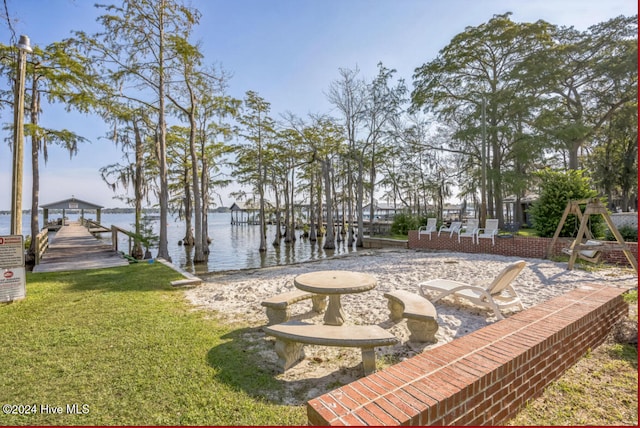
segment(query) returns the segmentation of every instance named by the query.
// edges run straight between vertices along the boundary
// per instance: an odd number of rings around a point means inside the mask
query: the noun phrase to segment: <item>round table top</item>
[[[296,287],[302,290],[318,294],[345,294],[363,292],[370,290],[376,287],[377,281],[375,277],[366,273],[335,270],[337,271],[318,271],[299,275],[294,278],[294,283]]]

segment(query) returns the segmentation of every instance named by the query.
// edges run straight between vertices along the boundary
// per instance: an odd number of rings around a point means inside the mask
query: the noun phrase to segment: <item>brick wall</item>
[[[628,313],[628,305],[623,301],[622,294],[625,290],[601,285],[589,284],[513,315],[505,319],[418,355],[311,400],[306,404],[309,425],[502,425],[515,415],[527,401],[540,395],[548,384],[559,377],[590,349],[602,343],[614,324]]]
[[[456,235],[450,238],[448,234],[442,234],[439,238],[436,233],[431,233],[431,241],[427,235],[418,236],[417,231],[409,231],[407,248],[414,249],[440,250],[456,252],[493,254],[526,258],[545,258],[548,247],[551,243],[552,238],[547,238],[516,236],[503,238],[496,237],[494,246],[490,239],[482,239],[479,244],[472,243],[470,237],[463,237],[459,243]],[[603,252],[601,260],[606,263],[630,266],[622,250],[610,250]],[[568,248],[574,240],[567,238],[558,238],[551,254],[553,256],[561,254],[563,248]],[[626,242],[628,247],[637,261],[638,258],[638,243]],[[603,241],[604,245],[620,245],[616,242]]]

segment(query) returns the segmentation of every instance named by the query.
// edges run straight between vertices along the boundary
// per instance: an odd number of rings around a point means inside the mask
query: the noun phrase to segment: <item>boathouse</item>
[[[258,218],[259,208],[253,201],[249,201],[245,203],[241,202],[235,202],[231,205],[230,209],[231,213],[231,225],[248,224],[259,224]]]
[[[62,210],[62,218],[64,219],[67,210],[75,212],[79,210],[83,219],[85,211],[89,211],[96,212],[96,221],[100,224],[102,206],[89,202],[77,199],[72,196],[72,198],[39,206],[43,209],[43,221],[44,225],[48,225],[48,215],[50,209]]]

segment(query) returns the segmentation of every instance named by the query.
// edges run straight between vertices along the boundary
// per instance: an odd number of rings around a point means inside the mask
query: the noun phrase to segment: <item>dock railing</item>
[[[131,256],[133,245],[139,240],[133,232],[120,228],[116,226],[112,225],[111,227],[112,239],[112,249],[117,252],[118,250],[118,233],[122,233],[128,237],[128,250],[127,254]]]
[[[81,218],[80,221],[83,226],[87,227],[91,233],[106,233],[110,232],[110,229],[97,222],[93,220]]]
[[[36,235],[35,240],[35,265],[39,264],[42,257],[46,250],[48,249],[49,245],[48,228],[45,227]]]
[[[133,245],[140,241],[136,234],[132,232],[113,225],[109,228],[95,221],[87,219],[81,219],[81,224],[88,228],[91,233],[103,233],[111,232],[112,250],[116,252],[119,250],[118,233],[126,235],[128,239],[128,255],[132,254]]]

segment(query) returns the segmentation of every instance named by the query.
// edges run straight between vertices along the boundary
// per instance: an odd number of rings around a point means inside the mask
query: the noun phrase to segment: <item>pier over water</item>
[[[104,268],[120,266],[126,266],[130,263],[118,253],[112,250],[111,245],[103,243],[92,235],[89,230],[78,222],[70,222],[60,228],[51,241],[39,264],[34,267],[33,272],[46,272],[79,270]]]

